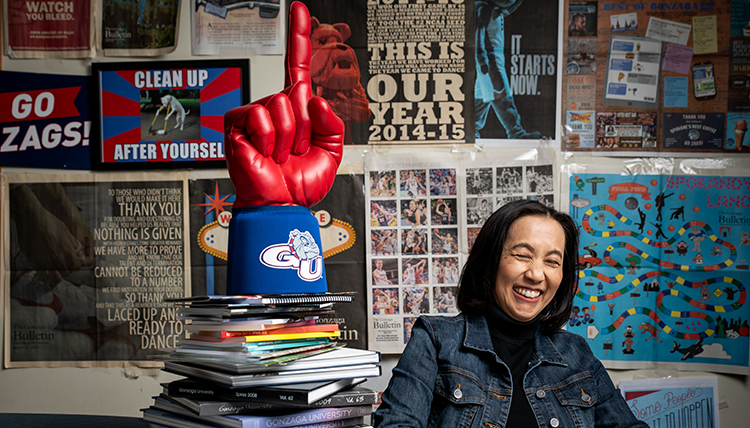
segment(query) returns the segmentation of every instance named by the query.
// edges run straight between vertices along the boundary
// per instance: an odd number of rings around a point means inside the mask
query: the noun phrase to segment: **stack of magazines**
[[[150,358],[163,361],[165,371],[186,377],[163,385],[163,390],[151,407],[143,410],[143,419],[156,427],[226,427],[235,428],[258,427],[291,427],[328,428],[366,426],[378,397],[376,392],[360,385],[370,377],[381,376],[379,352],[348,348],[336,341],[340,333],[336,324],[317,324],[320,315],[331,315],[334,303],[352,301],[353,293],[320,293],[301,295],[225,296],[209,296],[173,299],[179,306],[178,317],[185,322],[188,337],[179,341],[177,347],[161,349]]]

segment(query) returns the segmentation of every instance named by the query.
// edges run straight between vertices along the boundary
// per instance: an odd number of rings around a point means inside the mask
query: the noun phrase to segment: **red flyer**
[[[5,53],[12,58],[81,58],[90,56],[92,47],[93,36],[91,21],[91,4],[89,0],[68,0],[52,1],[30,0],[8,0],[5,16]]]

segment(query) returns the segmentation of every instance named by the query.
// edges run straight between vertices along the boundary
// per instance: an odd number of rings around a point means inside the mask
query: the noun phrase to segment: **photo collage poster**
[[[456,292],[462,266],[478,233],[485,221],[499,206],[516,199],[534,199],[553,207],[557,168],[550,162],[499,159],[495,157],[464,159],[463,155],[438,154],[417,158],[412,154],[375,155],[366,160],[365,178],[366,182],[367,247],[369,347],[384,353],[400,353],[408,341],[416,318],[423,314],[457,314]]]
[[[748,261],[750,257],[750,212],[747,205],[750,180],[747,176],[685,176],[658,174],[624,175],[589,171],[585,173],[571,173],[569,178],[570,212],[582,232],[578,257],[579,283],[567,329],[588,339],[595,356],[609,368],[620,369],[653,368],[666,364],[686,370],[706,370],[746,375],[750,359],[750,308],[747,303]]]

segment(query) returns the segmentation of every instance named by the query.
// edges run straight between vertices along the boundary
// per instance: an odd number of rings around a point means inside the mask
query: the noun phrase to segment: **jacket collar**
[[[466,330],[463,345],[469,348],[484,352],[490,352],[499,360],[494,351],[486,319],[483,314],[469,314],[463,313],[466,320]],[[567,363],[550,336],[542,334],[538,327],[535,337],[535,342],[534,357],[542,362],[556,365],[567,366]]]

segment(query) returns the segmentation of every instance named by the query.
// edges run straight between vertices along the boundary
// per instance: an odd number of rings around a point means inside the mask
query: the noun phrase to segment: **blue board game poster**
[[[568,326],[569,330],[587,338],[594,353],[609,368],[653,368],[664,362],[688,370],[705,370],[747,374],[750,347],[748,320],[750,316],[745,285],[750,279],[747,271],[750,258],[750,177],[590,174],[574,174],[570,181],[570,212],[581,229],[581,247],[578,254],[579,284]]]
[[[91,168],[90,144],[91,134],[91,123],[89,113],[89,77],[17,72],[0,71],[0,120],[3,136],[0,148],[0,165],[9,166],[87,170]]]

